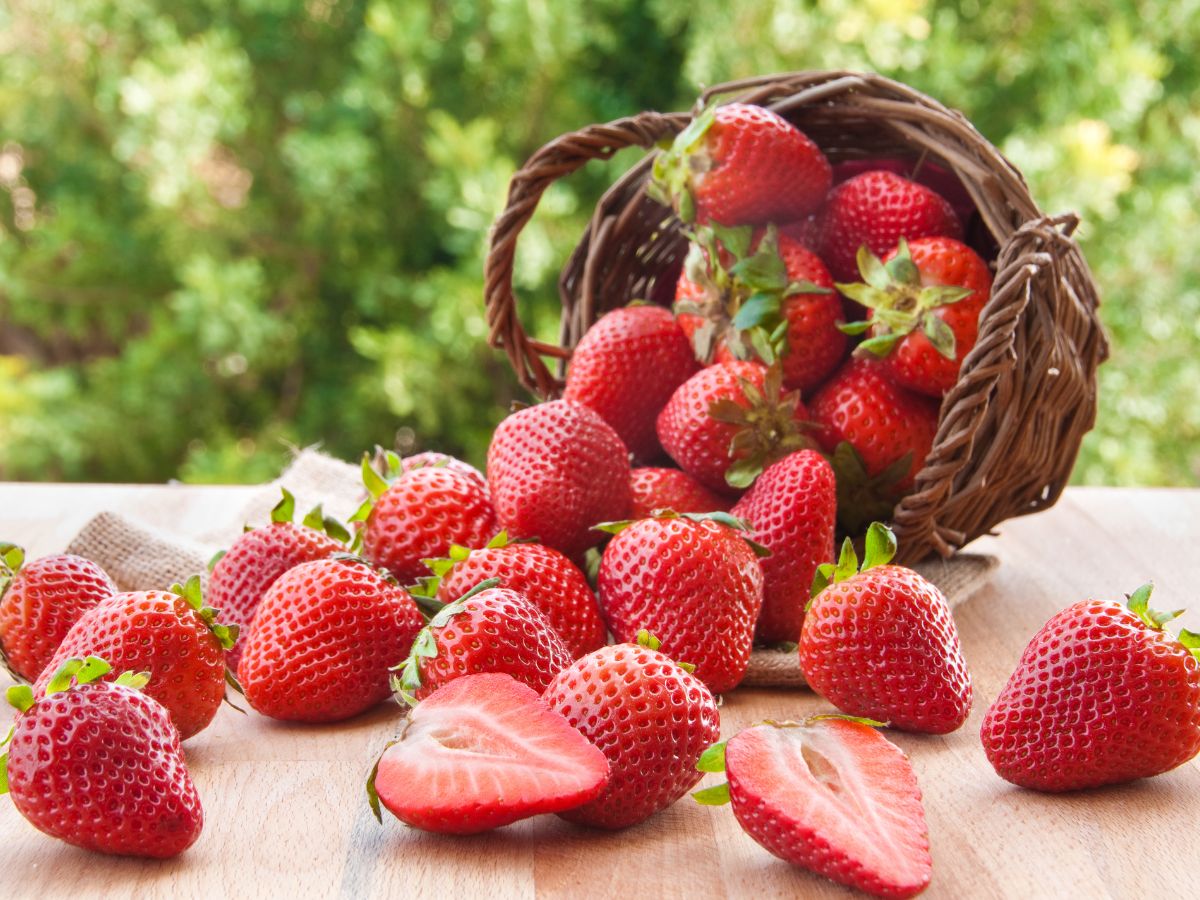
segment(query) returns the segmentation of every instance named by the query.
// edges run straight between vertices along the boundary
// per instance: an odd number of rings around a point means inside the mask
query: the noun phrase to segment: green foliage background
[[[492,427],[516,392],[504,359],[486,348],[481,300],[482,242],[514,167],[543,142],[564,131],[647,108],[685,108],[700,84],[770,71],[827,67],[869,68],[900,78],[962,110],[1023,169],[1044,209],[1081,211],[1085,248],[1102,286],[1115,355],[1103,372],[1101,424],[1088,440],[1075,477],[1089,483],[1195,484],[1200,468],[1200,258],[1193,247],[1200,230],[1200,6],[1199,2],[908,0],[728,3],[723,0],[428,0],[11,0],[0,8],[0,477],[11,479],[254,481],[274,475],[291,445],[321,441],[332,452],[351,457],[370,444],[444,448],[480,462]],[[529,321],[546,338],[556,334],[555,276],[601,190],[635,158],[625,154],[552,189],[521,247],[518,278]]]

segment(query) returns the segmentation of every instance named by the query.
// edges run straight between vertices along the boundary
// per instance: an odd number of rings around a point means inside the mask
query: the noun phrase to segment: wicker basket
[[[793,122],[820,145],[832,162],[875,156],[927,158],[955,172],[978,208],[980,224],[997,244],[993,293],[982,313],[978,341],[963,363],[957,383],[943,400],[936,440],[911,494],[902,499],[892,515],[903,561],[911,563],[933,552],[946,556],[1007,518],[1046,509],[1057,500],[1069,478],[1083,435],[1093,426],[1096,408],[1096,368],[1108,355],[1097,313],[1098,292],[1083,256],[1071,235],[1079,221],[1074,215],[1046,216],[1037,208],[1020,173],[959,113],[904,85],[873,74],[842,72],[799,72],[718,85],[703,93],[694,109],[699,110],[712,98],[764,105]],[[548,186],[593,159],[605,159],[629,145],[649,148],[684,129],[692,114],[646,112],[559,137],[536,152],[511,180],[507,207],[494,223],[486,269],[485,297],[491,345],[505,349],[521,383],[542,398],[557,396],[569,351],[600,314],[638,297],[669,303],[687,244],[665,209],[644,195],[652,156],[632,167],[603,197],[558,282],[563,307],[561,346],[535,341],[522,328],[511,286],[515,243]],[[550,370],[545,359],[558,360],[557,373]]]

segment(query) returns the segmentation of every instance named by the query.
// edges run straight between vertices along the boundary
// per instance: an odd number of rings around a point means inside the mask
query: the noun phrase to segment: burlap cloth
[[[256,491],[223,522],[208,522],[198,534],[181,533],[174,502],[149,502],[136,517],[105,511],[90,520],[68,546],[67,551],[96,561],[107,571],[122,590],[163,589],[194,574],[207,575],[207,562],[217,550],[228,546],[245,525],[257,526],[269,521],[270,512],[281,497],[280,487],[286,487],[296,498],[297,519],[319,502],[329,514],[346,521],[365,497],[359,468],[312,449],[300,450],[279,478]],[[941,589],[953,606],[964,601],[985,584],[997,561],[994,557],[976,554],[959,554],[950,560],[932,559],[916,567]],[[804,686],[795,651],[754,650],[744,684],[754,686]]]

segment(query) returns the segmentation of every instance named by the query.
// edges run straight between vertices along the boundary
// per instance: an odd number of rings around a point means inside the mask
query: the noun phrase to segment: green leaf
[[[456,544],[452,544],[449,549],[448,554],[448,558],[453,562],[462,562],[469,558],[471,551],[469,548]]]
[[[837,283],[836,287],[843,295],[865,307],[877,310],[887,308],[891,302],[891,295],[886,291],[878,289],[870,285],[859,283]]]
[[[375,786],[377,778],[379,766],[383,753],[398,741],[390,741],[385,745],[384,749],[371,768],[366,784],[366,790],[369,806],[378,823],[382,825],[381,803]]]
[[[804,294],[827,295],[833,293],[832,289],[817,284],[808,280],[798,280],[789,283],[786,290],[785,295],[790,297],[796,295]]]
[[[831,582],[835,567],[830,563],[823,563],[817,567],[810,590],[810,600],[808,605],[811,606],[811,601],[817,597]]]
[[[880,258],[873,253],[867,245],[863,244],[859,248],[856,254],[857,267],[864,282],[871,287],[881,291],[886,291],[892,283],[892,279]],[[838,289],[845,293],[840,284]]]
[[[204,606],[200,579],[199,575],[193,575],[182,585],[175,583],[170,588],[170,592],[182,598],[195,610],[199,612],[204,610]]]
[[[6,751],[0,755],[0,795],[9,793],[9,785],[7,769],[8,757],[8,752]]]
[[[419,657],[432,658],[437,656],[437,649],[436,640],[429,628],[423,628],[419,633],[413,644],[411,651],[412,655]]]
[[[887,356],[898,342],[903,338],[904,334],[896,332],[890,332],[873,336],[860,343],[856,349],[856,353],[861,354],[868,353],[881,358]]]
[[[835,324],[838,330],[847,335],[856,336],[865,332],[871,327],[873,323],[867,320],[852,322],[839,322]]]
[[[929,313],[924,318],[923,331],[935,350],[942,356],[952,361],[956,359],[956,340],[952,328],[939,316]]]
[[[0,560],[5,568],[7,568],[10,575],[14,575],[19,572],[25,560],[25,553],[22,547],[9,542],[0,543]]]
[[[846,537],[842,545],[840,554],[833,574],[835,583],[847,580],[858,572],[858,559],[851,539]]]
[[[591,530],[595,530],[616,535],[633,524],[638,520],[619,520],[621,521],[603,522],[593,526]]]
[[[758,476],[763,470],[763,462],[761,458],[748,457],[735,462],[725,471],[725,482],[734,488],[743,489],[750,487]]]
[[[371,465],[371,459],[369,453],[364,453],[362,460],[362,472],[363,482],[370,494],[372,500],[378,500],[380,496],[388,490],[389,486],[387,481],[377,473]]]
[[[19,711],[24,712],[28,710],[35,702],[32,687],[26,684],[12,685],[6,690],[6,698],[9,704]]]
[[[694,674],[696,668],[695,664],[688,662],[676,662],[676,665],[681,669],[690,674]]]
[[[729,268],[729,274],[753,291],[774,293],[779,296],[786,290],[788,283],[786,266],[778,252],[765,248],[760,244],[759,250],[753,255],[739,261]]]
[[[348,543],[351,539],[351,535],[348,529],[338,520],[330,516],[324,516],[322,520],[322,530],[329,536],[342,543]]]
[[[1195,656],[1200,660],[1200,633],[1191,631],[1187,629],[1181,629],[1178,635],[1178,641]]]
[[[696,802],[705,805],[717,806],[726,804],[730,802],[730,789],[728,783],[723,783],[719,785],[695,791],[691,795]]]
[[[653,650],[659,650],[661,646],[660,640],[645,629],[640,629],[636,634],[636,643],[640,646]]]
[[[950,285],[933,285],[921,289],[921,303],[927,308],[932,308],[954,304],[972,295],[974,291],[968,288]]]
[[[904,285],[918,285],[920,281],[920,273],[912,258],[907,240],[901,238],[898,245],[896,255],[884,265],[885,271],[891,282]]]
[[[402,458],[394,450],[389,450],[383,453],[386,472],[388,476],[393,478],[401,474],[404,469]],[[443,461],[436,464],[438,466],[445,466],[448,461]]]
[[[324,521],[322,504],[318,504],[303,517],[301,524],[306,527],[319,531],[324,531]]]
[[[369,496],[358,508],[348,521],[351,523],[360,522],[366,522],[369,518],[374,506],[375,498]],[[361,530],[357,533],[361,536]]]
[[[696,215],[695,200],[691,190],[685,188],[680,192],[679,199],[679,207],[678,214],[681,221],[685,223],[693,223],[696,219]]]
[[[496,549],[506,547],[509,543],[509,536],[507,530],[501,530],[485,545],[487,549]]]
[[[97,656],[89,655],[84,660],[76,675],[76,682],[81,685],[90,683],[111,671],[111,665],[105,660]]]
[[[725,760],[726,742],[719,742],[708,747],[701,755],[696,765],[697,770],[706,773],[716,773],[725,771]]]
[[[208,571],[211,573],[219,562],[226,556],[228,551],[224,549],[217,551],[208,562]]]
[[[714,221],[705,226],[710,229],[718,242],[738,261],[749,254],[754,230],[752,226],[728,227]]]
[[[779,311],[779,296],[761,292],[754,294],[744,301],[731,321],[731,326],[740,331],[744,331],[759,325],[773,315],[777,315]]]
[[[50,680],[47,685],[45,691],[47,695],[64,691],[70,686],[71,679],[79,672],[83,665],[83,659],[74,657],[66,660]]]
[[[747,420],[747,412],[744,406],[729,398],[721,398],[711,402],[707,409],[708,416],[718,422],[733,425],[745,425]]]
[[[749,532],[753,530],[750,523],[733,515],[729,512],[720,510],[702,513],[687,513],[679,514],[669,510],[663,510],[661,515],[655,517],[660,518],[666,518],[679,517],[698,522],[711,521],[742,532]]]
[[[866,534],[864,559],[862,567],[862,571],[879,566],[885,565],[893,559],[897,550],[897,542],[894,534],[890,528],[879,522],[874,522],[869,527]]]
[[[121,674],[115,679],[114,683],[118,685],[140,690],[149,682],[151,675],[149,672],[140,672],[126,671]]]
[[[295,496],[285,488],[281,488],[282,498],[276,506],[272,509],[270,517],[273,523],[293,522],[295,507]]]
[[[770,366],[776,362],[778,356],[776,349],[763,329],[756,327],[746,332],[749,341],[757,356],[765,363]]]

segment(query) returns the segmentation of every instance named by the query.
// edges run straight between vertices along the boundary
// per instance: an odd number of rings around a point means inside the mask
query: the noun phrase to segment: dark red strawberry
[[[563,399],[584,404],[598,413],[614,430],[634,456],[642,460],[654,460],[662,455],[655,429],[656,416],[677,388],[699,368],[686,337],[670,312],[660,307],[641,304],[613,310],[601,317],[584,335],[572,353]]]
[[[628,452],[619,436],[598,414],[585,405],[567,400],[556,400],[525,408],[509,416],[496,428],[488,453],[488,478],[499,522],[514,538],[535,538],[576,560],[601,537],[591,527],[599,522],[622,518],[630,507]],[[444,552],[426,555],[440,557]]]
[[[402,458],[399,468],[404,471],[410,471],[414,469],[430,467],[447,469],[468,477],[486,491],[487,485],[485,476],[477,469],[466,462],[444,453],[433,451],[425,451]]]
[[[658,435],[663,446],[676,463],[703,486],[727,495],[749,486],[766,465],[812,443],[801,425],[809,416],[796,392],[783,394],[780,369],[753,362],[735,361],[706,367],[678,389],[658,417]]]
[[[47,556],[26,564],[24,551],[14,544],[0,543],[0,659],[15,677],[29,681],[37,679],[71,627],[87,610],[116,593],[116,586],[100,566],[82,557],[69,554]]]
[[[559,815],[573,822],[616,830],[638,824],[682,797],[701,777],[695,766],[704,750],[719,738],[720,718],[715,699],[702,682],[653,646],[658,642],[643,634],[641,644],[619,644],[602,648],[580,659],[560,673],[541,698],[603,752],[612,772],[607,787],[596,799]]]
[[[985,262],[969,247],[951,238],[935,237],[904,242],[883,261],[864,248],[860,250],[859,263],[864,283],[837,285],[840,291],[869,310],[869,320],[842,327],[850,333],[860,333],[869,327],[871,336],[856,348],[856,355],[870,354],[882,358],[882,368],[899,385],[940,399],[954,384],[964,358],[976,344],[980,314],[990,294],[992,276]]]
[[[710,491],[682,470],[666,468],[634,468],[631,473],[632,504],[629,515],[631,519],[649,518],[656,510],[667,509],[680,513],[701,513],[728,510],[731,502],[729,498]]]
[[[450,603],[484,580],[498,577],[500,586],[518,592],[545,615],[575,659],[602,646],[607,642],[607,629],[600,615],[596,597],[583,572],[560,552],[544,545],[528,542],[509,542],[507,532],[502,532],[482,549],[472,551],[462,547],[452,547],[448,558],[427,561],[434,575],[436,596],[442,603]]]
[[[696,800],[713,806],[731,801],[734,814],[745,832],[773,855],[844,885],[881,897],[906,898],[922,892],[931,880],[932,862],[921,794],[913,769],[902,751],[865,722],[836,716],[817,716],[803,723],[764,723],[744,730],[727,742],[710,748],[699,761],[702,772],[726,771],[729,783],[695,793]]]
[[[98,680],[112,670],[100,657],[70,658],[48,675],[47,692],[37,700],[28,685],[9,689],[8,699],[20,712],[8,740],[7,752],[0,759],[0,793],[9,792],[18,811],[39,831],[85,849],[102,853],[167,859],[184,851],[201,835],[204,814],[180,747],[180,736],[167,709],[139,689],[149,676],[127,672],[110,680]]]
[[[649,193],[654,198],[675,209],[684,222],[713,220],[731,226],[789,221],[803,217],[818,208],[831,183],[830,166],[820,148],[797,128],[775,113],[759,106],[732,103],[706,109],[677,136],[671,149],[656,157]]]
[[[846,538],[838,564],[822,564],[813,585],[813,598],[800,633],[799,660],[807,684],[846,714],[884,721],[901,730],[941,734],[957,730],[965,721],[971,709],[972,685],[950,607],[938,588],[911,569],[888,564],[897,547],[889,529],[875,522],[866,533],[866,555],[861,570],[851,542]]]
[[[755,639],[767,643],[798,641],[814,575],[819,565],[833,559],[836,522],[836,487],[834,473],[827,461],[816,451],[802,449],[769,466],[733,509],[732,515],[750,524],[752,539],[768,549],[771,555],[760,560],[763,576],[763,604],[756,624]]]
[[[234,645],[238,629],[218,623],[216,610],[204,604],[198,576],[191,579],[184,586],[174,585],[170,591],[121,592],[96,604],[74,623],[34,686],[35,695],[41,696],[51,676],[69,659],[94,655],[104,658],[117,671],[149,672],[150,677],[144,692],[164,706],[185,741],[209,725],[225,695],[226,653]]]
[[[606,757],[559,714],[549,709],[532,689],[504,674],[478,674],[461,677],[437,691],[411,711],[398,738],[385,749],[368,781],[368,797],[376,817],[381,819],[380,803],[406,824],[429,831],[452,834],[475,834],[538,814],[560,812],[594,800],[605,788],[610,774]]]
[[[208,601],[220,614],[224,624],[239,626],[239,639],[229,654],[228,665],[235,672],[247,629],[265,592],[280,575],[296,565],[345,551],[349,535],[337,521],[323,515],[319,506],[310,512],[299,526],[294,524],[295,498],[284,488],[283,499],[272,511],[270,524],[243,533],[213,560],[207,588]]]
[[[264,596],[244,645],[239,673],[247,701],[260,713],[278,719],[309,722],[334,722],[353,716],[390,697],[389,671],[407,656],[424,620],[409,594],[363,560],[346,557],[313,561],[296,566],[277,579]]]
[[[864,245],[876,255],[881,255],[895,248],[903,237],[909,240],[930,236],[962,237],[962,228],[957,216],[946,200],[929,188],[888,171],[876,170],[853,177],[832,189],[819,214],[819,239],[817,252],[837,281],[850,282],[857,278],[857,251]]]
[[[1200,635],[1183,628],[1174,639],[1162,626],[1183,612],[1158,613],[1149,607],[1152,586],[1147,584],[1129,596],[1128,606],[1115,601],[1089,600],[1073,604],[1050,619],[1030,641],[1014,673],[987,712],[980,732],[985,752],[999,775],[1014,784],[1042,791],[1059,792],[1116,784],[1168,772],[1200,754]]]
[[[868,159],[845,160],[832,165],[832,181],[834,186],[862,174],[875,170],[885,170],[924,185],[945,199],[954,210],[960,222],[964,225],[972,218],[976,211],[975,203],[957,175],[945,168],[924,158],[917,160],[907,160],[892,158],[874,158]]]
[[[749,661],[754,629],[762,602],[763,576],[755,548],[738,532],[748,527],[726,513],[676,515],[603,525],[603,529],[616,534],[604,550],[598,577],[600,604],[603,615],[617,641],[634,641],[640,630],[648,630],[661,641],[665,652],[693,666],[695,673],[715,694],[729,690],[740,684]]]

